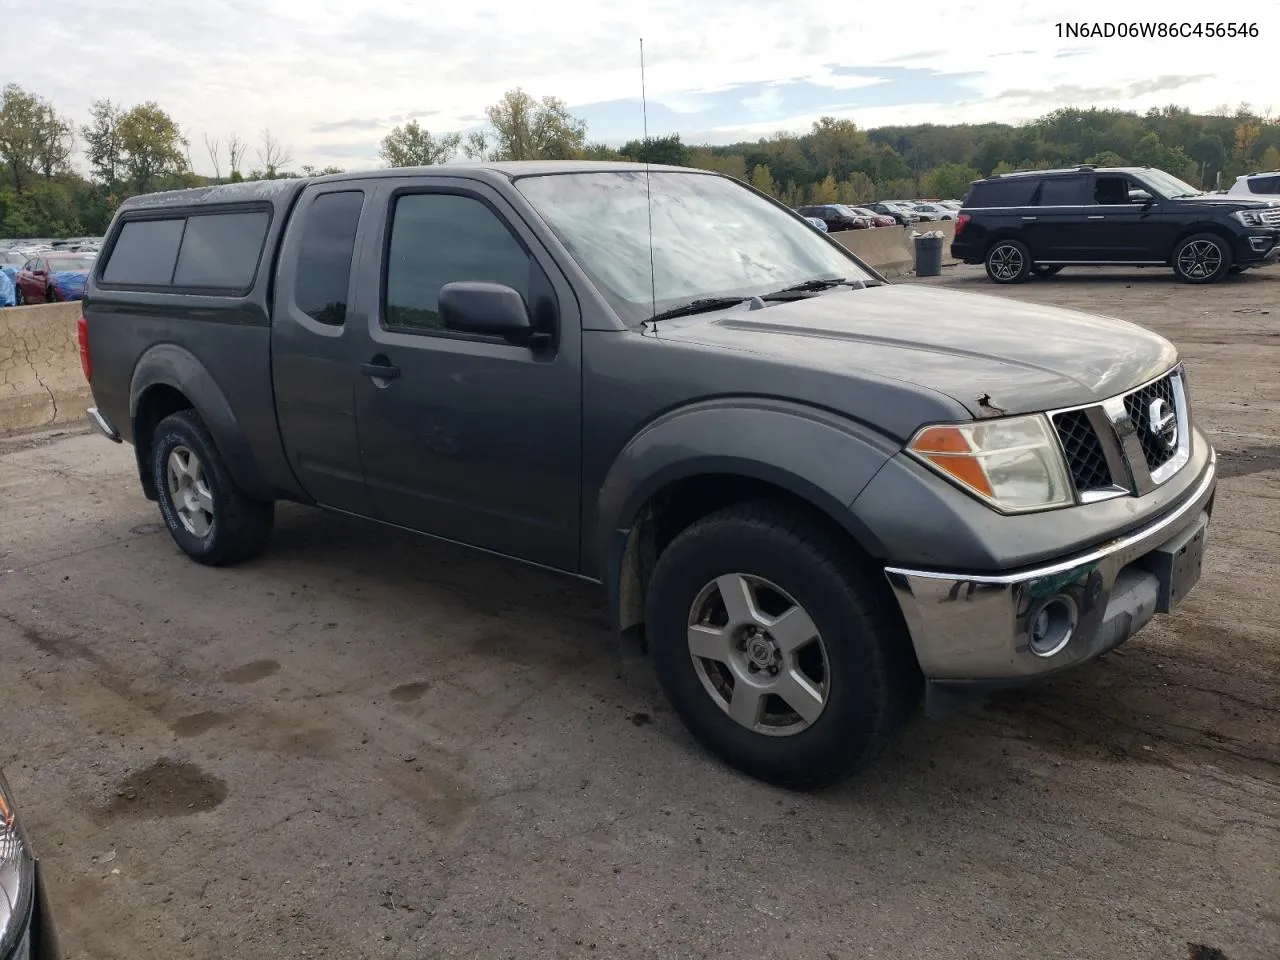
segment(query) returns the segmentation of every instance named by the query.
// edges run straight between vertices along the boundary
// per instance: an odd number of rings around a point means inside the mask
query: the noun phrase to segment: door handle
[[[1024,216],[1020,218],[1025,221],[1033,221],[1038,218],[1035,216]]]
[[[1104,219],[1104,215],[1089,215],[1087,218],[1091,220],[1096,219]]]
[[[389,363],[381,363],[372,362],[362,364],[361,368],[361,372],[368,376],[379,379],[393,379],[400,376],[400,368]]]

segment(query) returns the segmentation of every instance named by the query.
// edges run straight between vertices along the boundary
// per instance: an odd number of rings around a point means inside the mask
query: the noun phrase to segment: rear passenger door
[[[357,361],[356,403],[364,470],[376,516],[381,520],[563,570],[577,570],[581,456],[581,324],[574,292],[531,228],[498,190],[479,180],[438,176],[381,180],[377,201],[378,234],[364,237],[358,303],[368,341]],[[532,345],[444,328],[438,309],[440,288],[453,281],[487,281],[509,285],[523,296],[535,327],[551,336],[550,345]]]
[[[369,190],[366,181],[344,181],[307,189],[297,203],[284,237],[274,300],[272,335],[272,366],[277,418],[288,462],[303,489],[320,504],[366,516],[372,515],[361,462],[355,407],[355,390],[358,367],[355,357],[363,348],[365,335],[351,309],[358,288],[352,265]]]
[[[1041,181],[1034,209],[1026,211],[1023,220],[1025,237],[1034,261],[1047,263],[1076,261],[1089,258],[1084,255],[1084,239],[1081,227],[1087,182],[1087,176],[1048,176]]]

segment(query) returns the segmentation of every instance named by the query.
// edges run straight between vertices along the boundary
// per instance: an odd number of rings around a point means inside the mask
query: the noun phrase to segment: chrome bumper
[[[95,429],[109,440],[121,444],[122,439],[118,431],[102,413],[97,407],[90,407],[86,412],[87,419]]]
[[[1143,528],[1060,562],[1010,574],[974,575],[886,567],[886,573],[907,624],[922,672],[929,681],[969,683],[1025,681],[1082,663],[1122,644],[1158,612],[1166,612],[1180,599],[1169,574],[1193,544],[1197,552],[1187,561],[1198,565],[1188,576],[1198,576],[1199,540],[1207,523],[1216,486],[1216,454],[1212,454],[1192,494],[1179,507]]]

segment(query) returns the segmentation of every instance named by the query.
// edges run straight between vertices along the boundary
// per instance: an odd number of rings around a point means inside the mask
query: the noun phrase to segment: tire
[[[21,287],[15,284],[15,306],[25,306],[25,301]]]
[[[1005,284],[1025,282],[1030,277],[1032,262],[1028,248],[1020,241],[1013,239],[1001,239],[992,244],[985,257],[985,265],[987,276],[992,282]]]
[[[1031,271],[1038,277],[1046,277],[1055,275],[1063,269],[1063,265],[1043,264],[1034,264]]]
[[[1231,268],[1233,259],[1229,244],[1214,233],[1198,233],[1185,238],[1175,248],[1172,260],[1173,269],[1177,279],[1185,283],[1198,284],[1213,283],[1225,277]]]
[[[768,500],[727,507],[687,527],[659,556],[646,597],[647,636],[659,682],[676,712],[698,742],[736,769],[764,781],[799,791],[838,783],[871,763],[911,715],[923,686],[907,631],[885,585],[820,523]],[[733,623],[748,624],[750,611],[792,648],[789,656],[780,656],[771,635],[731,630]],[[790,700],[758,696],[765,689],[738,678],[751,676],[758,684],[784,684]],[[721,583],[740,599],[738,618],[726,617]],[[701,645],[725,660],[694,658],[690,637]],[[812,715],[803,719],[791,704],[802,702]],[[742,704],[743,723],[729,714],[736,702]],[[793,632],[780,623],[808,625]],[[711,624],[699,630],[690,628],[694,622]],[[745,649],[727,638],[748,641]],[[753,663],[771,664],[753,672]]]
[[[45,303],[50,304],[56,302],[55,291],[53,287],[48,287],[45,292]]]
[[[189,557],[205,565],[216,566],[241,562],[261,552],[273,528],[274,503],[251,499],[233,481],[208,430],[196,412],[188,409],[172,414],[158,424],[152,440],[151,467],[162,516],[175,542]],[[183,488],[190,489],[190,498],[183,494]],[[171,474],[171,458],[175,468]]]

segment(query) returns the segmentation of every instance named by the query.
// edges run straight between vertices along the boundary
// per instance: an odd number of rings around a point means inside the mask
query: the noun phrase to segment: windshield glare
[[[1155,189],[1157,193],[1167,198],[1190,195],[1199,195],[1202,191],[1171,175],[1161,170],[1144,170],[1139,178]]]
[[[711,174],[659,172],[649,174],[648,193],[652,199],[652,276],[650,270],[649,216],[645,171],[613,171],[523,177],[516,185],[627,324],[637,324],[657,312],[701,298],[763,294],[817,277],[871,278],[857,263],[811,226],[730,179]]]

